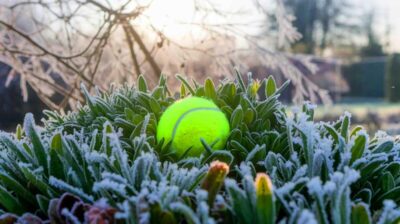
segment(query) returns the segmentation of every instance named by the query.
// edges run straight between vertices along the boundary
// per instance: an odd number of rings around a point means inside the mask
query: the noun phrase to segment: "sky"
[[[350,0],[348,1],[353,2],[356,7],[363,11],[367,11],[373,9],[375,13],[375,18],[374,27],[380,37],[384,43],[389,42],[389,47],[387,50],[390,52],[400,52],[400,0]],[[173,25],[173,20],[184,21],[193,19],[193,11],[187,9],[193,9],[192,1],[178,0],[170,0],[168,1],[162,0],[160,1],[154,1],[158,4],[155,4],[149,15],[156,24],[168,24],[165,30],[168,35],[168,33],[177,35],[186,33],[188,28],[181,25]],[[252,1],[230,0],[221,0],[216,2],[219,4],[219,8],[222,8],[228,11],[242,10],[247,11],[256,11],[253,4],[248,4]],[[251,21],[252,17],[245,18],[224,18],[230,21],[234,21],[238,19],[247,21]],[[172,14],[170,21],[161,15],[168,12]],[[385,39],[385,34],[389,24],[390,30],[389,37]],[[271,0],[262,0],[266,4]],[[216,21],[222,18],[212,18]],[[251,13],[249,14],[258,15],[255,13]],[[258,18],[252,18],[256,20]],[[193,27],[191,27],[192,32]]]
[[[388,50],[392,52],[396,51],[400,53],[400,0],[353,0],[356,4],[367,9],[374,8],[376,11],[376,19],[377,19],[375,27],[379,34],[383,36],[385,32],[387,24],[389,24],[391,29],[390,30],[389,42],[391,46]]]

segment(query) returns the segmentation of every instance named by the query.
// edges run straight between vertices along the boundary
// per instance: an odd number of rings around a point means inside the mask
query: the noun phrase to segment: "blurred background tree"
[[[360,28],[358,19],[357,21],[358,12],[354,10],[355,6],[348,0],[284,0],[284,4],[296,18],[293,24],[302,36],[301,40],[293,44],[293,51],[308,54],[321,54],[327,47],[350,40],[357,32]]]
[[[28,84],[49,108],[60,109],[75,107],[77,101],[83,101],[79,88],[81,82],[91,88],[96,86],[101,90],[107,89],[110,83],[133,83],[139,74],[145,74],[150,82],[155,82],[163,72],[167,77],[176,73],[195,74],[195,79],[204,79],[205,75],[216,74],[212,77],[221,80],[231,75],[233,66],[245,71],[249,69],[244,60],[265,61],[282,75],[293,82],[295,101],[299,102],[307,98],[318,99],[326,102],[329,98],[326,92],[306,78],[291,59],[293,55],[280,51],[278,46],[291,44],[302,36],[291,26],[292,16],[286,12],[284,7],[279,0],[266,2],[259,0],[253,2],[230,4],[230,1],[220,2],[195,0],[191,1],[147,1],[125,0],[112,1],[104,0],[45,0],[41,1],[31,0],[4,1],[0,7],[0,61],[11,67],[7,79],[13,79],[16,75],[21,76],[20,82],[23,98],[27,99],[28,91],[24,91]],[[314,71],[314,66],[309,57],[297,57],[296,63],[301,64],[310,71]],[[266,35],[261,28],[269,26],[268,21],[271,16],[278,26]],[[259,5],[268,6],[267,10],[256,7]]]

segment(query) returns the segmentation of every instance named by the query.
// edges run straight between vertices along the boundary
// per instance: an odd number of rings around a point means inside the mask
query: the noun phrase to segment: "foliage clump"
[[[87,103],[77,111],[64,115],[47,110],[44,128],[37,127],[31,115],[26,116],[23,127],[19,127],[15,134],[0,133],[0,195],[1,221],[5,223],[22,222],[29,218],[39,223],[265,223],[397,223],[400,219],[400,209],[397,204],[400,199],[400,140],[380,132],[370,138],[362,127],[350,128],[351,116],[345,113],[337,122],[313,122],[313,105],[306,103],[288,115],[286,107],[279,102],[278,98],[285,85],[278,89],[272,77],[261,81],[249,79],[246,84],[239,73],[234,82],[226,81],[217,86],[208,78],[203,85],[195,82],[192,86],[185,78],[177,77],[182,80],[181,92],[174,97],[167,88],[165,79],[161,78],[158,86],[150,91],[143,77],[139,78],[137,87],[123,87],[91,95],[83,88]],[[204,152],[199,158],[178,158],[169,148],[167,143],[157,142],[155,138],[157,123],[163,111],[178,98],[182,98],[189,95],[203,97],[213,100],[226,115],[230,122],[231,132],[224,150],[213,151],[204,141]],[[264,90],[266,98],[262,99],[257,95]]]

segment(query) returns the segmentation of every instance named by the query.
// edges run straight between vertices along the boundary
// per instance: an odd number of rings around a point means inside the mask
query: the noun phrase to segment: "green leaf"
[[[185,86],[182,82],[180,90],[180,98],[183,98],[187,95]]]
[[[178,75],[175,76],[181,81],[184,86],[185,84],[185,86],[190,92],[192,96],[195,96],[196,94],[194,90],[190,85],[185,78],[178,74]]]
[[[364,128],[361,126],[356,126],[351,132],[350,137],[355,136],[357,133],[358,132]]]
[[[50,194],[51,197],[55,196],[54,192],[48,184],[38,177],[41,177],[32,172],[30,167],[24,166],[20,168],[24,174],[25,178],[29,181],[30,184],[38,189],[42,194],[46,195]]]
[[[351,217],[351,223],[354,224],[368,224],[372,223],[372,221],[368,206],[367,204],[363,203],[359,203],[357,204],[352,206]]]
[[[21,147],[15,144],[15,142],[8,136],[4,134],[0,134],[0,142],[9,148],[10,151],[16,154],[19,160],[25,163],[29,162],[33,162],[29,154],[27,153],[30,153],[26,151],[24,147]]]
[[[23,130],[20,124],[18,124],[16,130],[16,134],[15,135],[17,140],[21,140],[23,135]]]
[[[356,194],[355,194],[354,198],[356,199],[360,199],[365,202],[365,203],[370,204],[372,196],[372,193],[370,189],[366,188],[363,189]]]
[[[237,80],[241,91],[244,92],[246,91],[246,87],[243,80],[242,75],[238,69],[236,68],[235,67],[236,79]]]
[[[191,208],[183,203],[179,202],[175,202],[170,205],[171,210],[175,212],[175,213],[182,214],[182,215],[184,218],[184,223],[193,224],[199,224],[201,223],[199,219],[198,219],[196,215]]]
[[[5,173],[0,171],[0,178],[2,185],[2,186],[6,187],[14,192],[18,197],[22,198],[28,202],[33,202],[35,198],[33,194],[29,191],[28,191],[26,186],[21,185],[21,183],[16,180],[12,177]]]
[[[243,120],[243,116],[244,116],[242,108],[240,106],[236,108],[233,112],[231,116],[230,122],[231,126],[231,129],[238,128],[241,123]]]
[[[209,79],[206,79],[204,87],[205,89],[205,96],[208,98],[212,99],[216,99],[217,95],[215,90],[215,86],[212,80],[208,78]]]
[[[256,201],[257,223],[270,224],[274,224],[276,220],[276,215],[275,202],[272,183],[270,179],[266,174],[260,173],[258,173],[255,181]]]
[[[215,150],[217,151],[213,151],[210,156],[209,156],[201,163],[205,164],[209,163],[212,161],[219,160],[219,161],[227,163],[228,165],[232,164],[233,160],[234,160],[234,156],[228,151],[224,150]]]
[[[374,149],[373,150],[374,153],[381,153],[385,152],[386,153],[390,151],[394,146],[394,145],[393,141],[387,141],[385,142],[384,142],[379,145]]]
[[[24,206],[20,204],[17,198],[16,198],[2,186],[0,184],[0,205],[2,205],[7,211],[18,214],[21,214],[25,212]]]
[[[139,91],[144,92],[146,93],[148,90],[147,83],[143,75],[140,75],[138,78],[138,85]]]
[[[51,142],[51,150],[55,150],[57,153],[61,154],[62,152],[62,138],[60,133],[58,133],[54,135]]]
[[[42,195],[38,195],[40,194],[36,195],[36,200],[40,208],[43,213],[47,213],[48,211],[50,200],[46,197]]]
[[[400,200],[400,186],[396,186],[398,187],[393,188],[389,191],[388,191],[382,195],[376,200],[378,201],[382,201],[386,199],[391,199],[397,202],[399,202]]]
[[[278,95],[282,93],[289,85],[291,81],[289,80],[286,81],[280,86],[278,90],[276,90],[275,95]]]
[[[383,192],[387,192],[393,189],[396,185],[394,178],[390,172],[385,172],[381,178],[382,188],[382,190]]]
[[[56,150],[50,150],[49,155],[49,176],[54,176],[61,179],[65,178],[64,164],[63,163],[59,156],[61,154],[56,152]]]
[[[349,132],[348,134],[350,124],[350,120],[349,116],[345,115],[344,115],[341,126],[341,132],[340,132],[342,137],[344,138],[346,142],[348,142]]]
[[[35,127],[33,116],[32,114],[28,113],[25,118],[24,123],[25,132],[30,139],[32,143],[33,147],[33,152],[39,166],[43,167],[44,170],[46,174],[48,169],[47,164],[47,157],[46,155],[47,153],[42,143],[38,133]]]
[[[273,76],[269,76],[267,80],[265,93],[267,97],[269,97],[273,95],[276,91],[277,89],[275,80]]]
[[[250,202],[246,196],[245,192],[238,187],[236,183],[232,182],[230,179],[229,184],[225,181],[225,186],[231,201],[233,211],[238,220],[237,219],[238,223],[250,224],[255,223],[256,218],[253,213],[253,207]]]
[[[360,158],[361,158],[364,152],[367,147],[366,145],[367,143],[367,137],[364,135],[359,135],[355,140],[355,142],[352,148],[351,149],[351,157],[350,164],[355,163],[353,162]]]

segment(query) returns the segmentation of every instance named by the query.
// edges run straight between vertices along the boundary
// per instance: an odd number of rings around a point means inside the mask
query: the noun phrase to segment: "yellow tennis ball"
[[[164,145],[171,141],[171,149],[180,157],[190,148],[187,154],[189,156],[199,156],[204,150],[203,146],[200,139],[204,139],[209,145],[213,145],[213,150],[221,149],[224,147],[230,131],[229,123],[225,115],[212,101],[198,97],[190,97],[177,101],[169,106],[162,115],[158,124],[157,131],[157,141],[164,139]]]

